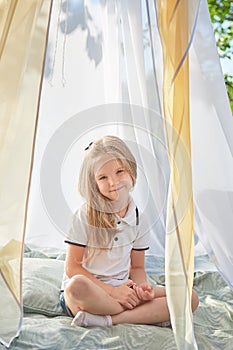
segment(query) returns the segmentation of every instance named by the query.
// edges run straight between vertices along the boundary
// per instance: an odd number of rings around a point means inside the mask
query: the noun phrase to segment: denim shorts
[[[66,315],[67,315],[73,318],[74,317],[71,311],[68,307],[65,302],[64,293],[64,291],[60,291],[60,304],[62,308]]]

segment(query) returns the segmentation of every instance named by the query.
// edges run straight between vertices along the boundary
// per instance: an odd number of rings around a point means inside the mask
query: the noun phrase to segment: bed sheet
[[[52,256],[39,252],[26,250],[24,261],[23,288],[24,315],[21,333],[11,344],[10,349],[15,350],[37,349],[56,350],[76,349],[85,350],[112,349],[143,349],[176,350],[175,342],[172,329],[149,325],[137,325],[127,324],[103,328],[99,327],[86,328],[80,327],[72,327],[70,318],[64,315],[59,304],[59,289],[64,266],[64,254]],[[196,266],[203,266],[203,261],[209,266],[208,271],[196,270],[194,278],[194,287],[199,294],[200,304],[194,315],[194,330],[199,350],[233,350],[233,292],[216,270],[211,268],[211,264],[206,256],[197,257]],[[146,260],[146,268],[150,282],[156,285],[164,285],[165,280],[164,273],[164,260],[150,255]],[[4,345],[0,345],[1,350],[5,349]]]

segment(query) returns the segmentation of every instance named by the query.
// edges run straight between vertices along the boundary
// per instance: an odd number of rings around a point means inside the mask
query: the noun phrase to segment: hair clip
[[[93,143],[94,142],[90,142],[88,146],[84,149],[85,151],[88,150]]]

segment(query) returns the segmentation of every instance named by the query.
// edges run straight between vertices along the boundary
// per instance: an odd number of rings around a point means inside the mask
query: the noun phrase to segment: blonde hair
[[[95,178],[95,171],[97,163],[105,159],[115,159],[119,160],[131,176],[133,185],[134,187],[137,176],[137,167],[135,158],[125,143],[119,138],[115,136],[106,136],[93,142],[87,147],[85,156],[80,170],[78,188],[81,196],[85,198],[87,205],[87,218],[89,230],[89,238],[90,237],[88,245],[92,251],[96,249],[96,247],[104,249],[107,248],[113,236],[117,232],[116,225],[116,217],[111,206],[111,201],[102,195],[99,191]]]

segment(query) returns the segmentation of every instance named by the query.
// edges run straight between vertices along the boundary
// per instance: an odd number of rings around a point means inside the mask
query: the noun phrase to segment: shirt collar
[[[130,200],[127,212],[125,216],[125,217],[122,218],[117,216],[117,220],[125,223],[131,226],[136,226],[136,206],[134,201],[132,197],[130,197]]]

